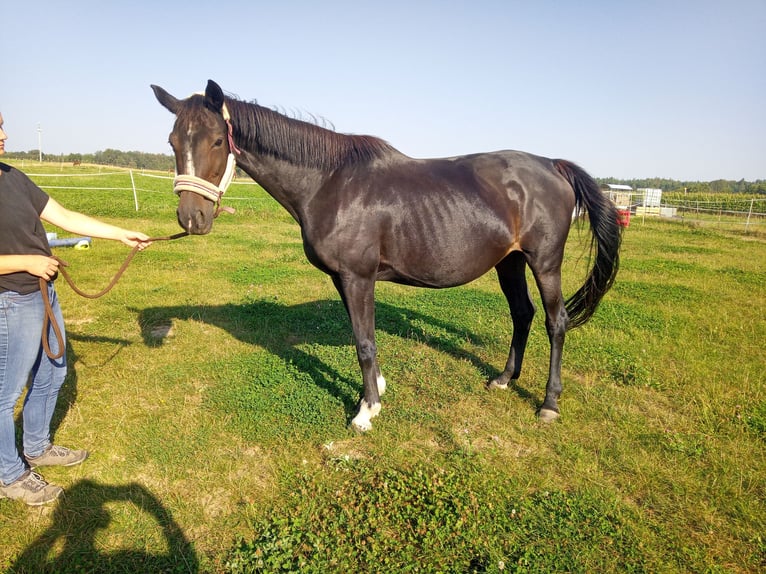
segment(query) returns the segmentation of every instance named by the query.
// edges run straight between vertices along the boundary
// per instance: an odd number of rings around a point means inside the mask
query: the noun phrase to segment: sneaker
[[[30,468],[34,468],[42,466],[62,466],[67,467],[76,465],[82,463],[89,455],[88,451],[84,450],[74,450],[61,446],[49,445],[43,453],[36,457],[31,457],[24,455],[25,461],[29,464]]]
[[[7,486],[0,485],[0,498],[7,498],[19,500],[31,506],[40,506],[51,502],[58,498],[63,491],[61,487],[49,484],[38,474],[28,469],[19,479]]]

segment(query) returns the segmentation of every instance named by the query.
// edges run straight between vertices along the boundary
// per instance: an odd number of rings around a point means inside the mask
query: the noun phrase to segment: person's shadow
[[[138,483],[119,485],[103,485],[91,480],[82,480],[68,488],[59,500],[53,514],[51,526],[36,539],[15,561],[8,572],[16,574],[50,574],[115,572],[178,573],[197,573],[199,569],[198,559],[191,544],[170,513],[151,492]],[[129,504],[152,518],[151,529],[135,530],[134,548],[105,551],[97,541],[99,533],[108,529],[112,519],[109,508],[117,504]],[[154,540],[159,529],[164,539],[165,551],[157,554],[149,553],[142,549],[147,544],[143,538]]]
[[[320,300],[294,305],[284,305],[271,297],[245,303],[211,306],[199,305],[165,306],[135,309],[145,344],[151,347],[162,347],[175,319],[201,321],[227,331],[239,340],[265,349],[308,374],[317,385],[342,401],[348,417],[355,415],[361,384],[361,374],[358,382],[335,370],[314,355],[300,349],[300,345],[354,346],[349,318],[340,300]],[[469,360],[488,380],[499,375],[500,371],[466,349],[463,342],[470,340],[476,344],[483,344],[482,338],[468,329],[423,313],[377,300],[376,305],[376,330],[425,343],[457,358]],[[498,305],[497,300],[489,301],[490,295],[475,291],[470,294],[474,303],[484,308]],[[538,402],[531,392],[513,383],[514,392],[535,407]],[[500,335],[510,343],[511,333],[508,318],[509,331]],[[504,367],[506,356],[500,358]],[[503,300],[500,308],[507,309]]]

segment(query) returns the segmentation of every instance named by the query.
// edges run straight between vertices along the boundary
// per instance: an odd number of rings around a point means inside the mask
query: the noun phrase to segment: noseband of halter
[[[234,153],[240,154],[241,152],[234,143],[232,133],[233,129],[230,120],[230,115],[226,105],[224,102],[222,109],[223,118],[227,125],[227,133],[230,152],[228,155],[226,168],[219,184],[216,185],[202,178],[191,175],[176,175],[174,182],[174,193],[178,195],[183,191],[190,191],[218,203],[228,188],[234,176],[236,165],[236,161]]]
[[[204,179],[190,175],[177,175],[174,180],[174,191],[177,195],[184,191],[191,191],[215,202],[219,202],[229,186],[234,176],[236,161],[233,153],[229,153],[227,160],[227,164],[226,169],[219,185],[216,185]]]

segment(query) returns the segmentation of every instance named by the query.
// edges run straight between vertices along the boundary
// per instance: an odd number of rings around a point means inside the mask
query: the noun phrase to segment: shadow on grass
[[[356,381],[352,381],[316,357],[300,349],[299,345],[353,346],[353,338],[347,314],[341,302],[336,300],[321,300],[293,305],[285,305],[273,299],[261,299],[252,302],[214,306],[164,306],[135,310],[145,344],[151,347],[161,347],[174,320],[194,320],[206,323],[227,331],[242,342],[264,348],[285,362],[293,364],[308,374],[317,385],[342,401],[347,414],[355,414],[359,396],[350,394],[349,389],[358,389],[361,393],[361,373]],[[425,343],[458,359],[465,359],[490,378],[496,377],[501,372],[461,346],[466,339],[481,345],[482,339],[470,330],[420,312],[383,302],[376,301],[376,331]],[[532,393],[514,384],[512,388],[520,397],[536,408],[538,400]],[[510,329],[507,336],[510,344]]]
[[[112,360],[122,349],[131,344],[129,340],[104,337],[81,336],[66,329],[66,341],[67,373],[65,381],[60,391],[56,407],[51,422],[50,428],[51,436],[55,435],[56,431],[66,417],[71,407],[76,403],[78,394],[76,365],[80,359],[75,352],[70,341],[77,341],[100,342],[118,345],[118,347],[107,360],[103,362],[101,366]],[[20,417],[18,422],[20,426]]]
[[[34,541],[16,560],[9,571],[16,574],[37,573],[99,572],[172,572],[195,573],[199,571],[198,560],[192,546],[170,513],[153,494],[140,484],[106,485],[83,479],[71,486],[59,500],[53,513],[51,526]],[[101,539],[108,534],[115,506],[120,503],[127,504],[147,515],[155,525],[144,530],[145,541],[139,531],[133,538],[135,548],[104,551]],[[161,531],[162,543],[167,549],[165,553],[155,554],[144,551],[145,547],[157,539],[156,531]]]
[[[132,344],[131,340],[109,337],[86,335],[81,335],[67,328],[67,340],[84,342],[89,343],[96,343],[112,345],[116,347],[111,354],[97,365],[86,364],[83,360],[71,353],[71,358],[68,363],[70,367],[75,364],[75,361],[80,361],[88,367],[101,367],[106,365],[119,355],[121,351]]]

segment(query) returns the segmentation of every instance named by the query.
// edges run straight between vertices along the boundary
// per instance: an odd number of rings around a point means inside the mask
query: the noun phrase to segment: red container
[[[617,209],[617,224],[623,227],[628,227],[630,223],[630,216],[631,214],[629,209]]]

